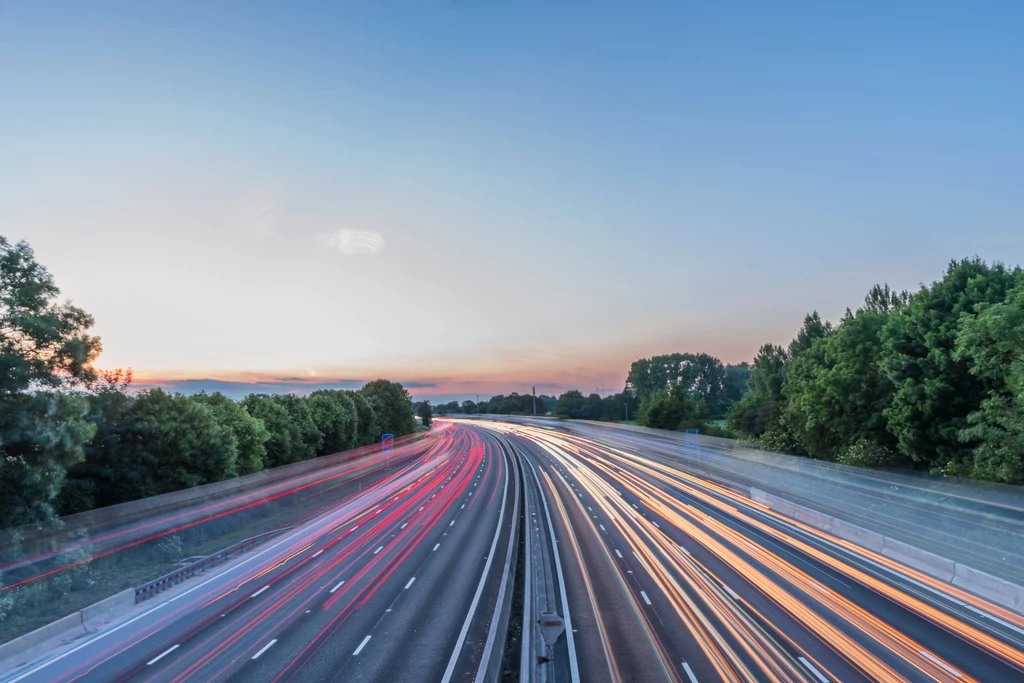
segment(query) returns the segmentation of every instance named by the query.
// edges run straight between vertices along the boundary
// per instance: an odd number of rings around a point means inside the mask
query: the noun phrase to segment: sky
[[[450,0],[344,0],[333,3],[0,2],[0,235],[30,242],[67,297],[94,315],[104,347],[98,366],[132,368],[138,385],[184,390],[303,391],[316,386],[350,387],[380,376],[404,382],[415,397],[446,400],[514,392],[619,391],[632,360],[662,353],[707,351],[730,363],[751,359],[763,342],[787,343],[811,309],[834,321],[879,281],[910,290],[939,278],[949,260],[973,255],[1014,264],[1024,262],[1024,8],[1021,2],[777,2]]]

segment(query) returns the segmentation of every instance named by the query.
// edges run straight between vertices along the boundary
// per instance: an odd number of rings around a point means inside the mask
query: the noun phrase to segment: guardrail
[[[219,551],[155,579],[135,588],[135,603],[139,603],[177,584],[205,571],[235,555],[260,543],[266,539],[296,527],[290,526],[279,529],[271,530],[243,540]]]

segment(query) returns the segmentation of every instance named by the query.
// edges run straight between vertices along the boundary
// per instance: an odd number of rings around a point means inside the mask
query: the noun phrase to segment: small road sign
[[[393,434],[382,434],[382,451],[389,451],[393,450],[394,444],[394,438]]]
[[[538,620],[545,643],[549,647],[553,647],[555,643],[565,629],[563,618],[557,612],[549,611],[544,611]]]

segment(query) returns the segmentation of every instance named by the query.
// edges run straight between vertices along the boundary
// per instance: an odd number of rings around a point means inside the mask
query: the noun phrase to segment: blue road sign
[[[393,434],[382,434],[382,451],[389,451],[393,450],[394,444],[394,438]]]

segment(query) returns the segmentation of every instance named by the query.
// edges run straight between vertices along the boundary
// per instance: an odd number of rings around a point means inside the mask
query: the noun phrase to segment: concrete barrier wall
[[[54,646],[62,642],[76,638],[86,633],[82,620],[81,612],[76,612],[8,642],[0,645],[0,671],[22,663],[34,650],[44,645]]]
[[[885,537],[881,554],[925,573],[929,575],[947,582],[952,582],[955,570],[955,562],[943,557],[889,537]]]
[[[917,547],[777,497],[756,488],[750,488],[750,499],[767,506],[772,511],[866,548],[1011,610],[1024,614],[1024,587],[1001,579]]]
[[[132,609],[136,603],[135,588],[130,588],[94,604],[81,610],[81,618],[84,629],[89,632],[97,630],[98,626]]]
[[[135,588],[130,588],[48,624],[40,628],[0,645],[0,673],[27,662],[34,656],[72,640],[97,630],[109,621],[130,611],[135,605]]]

